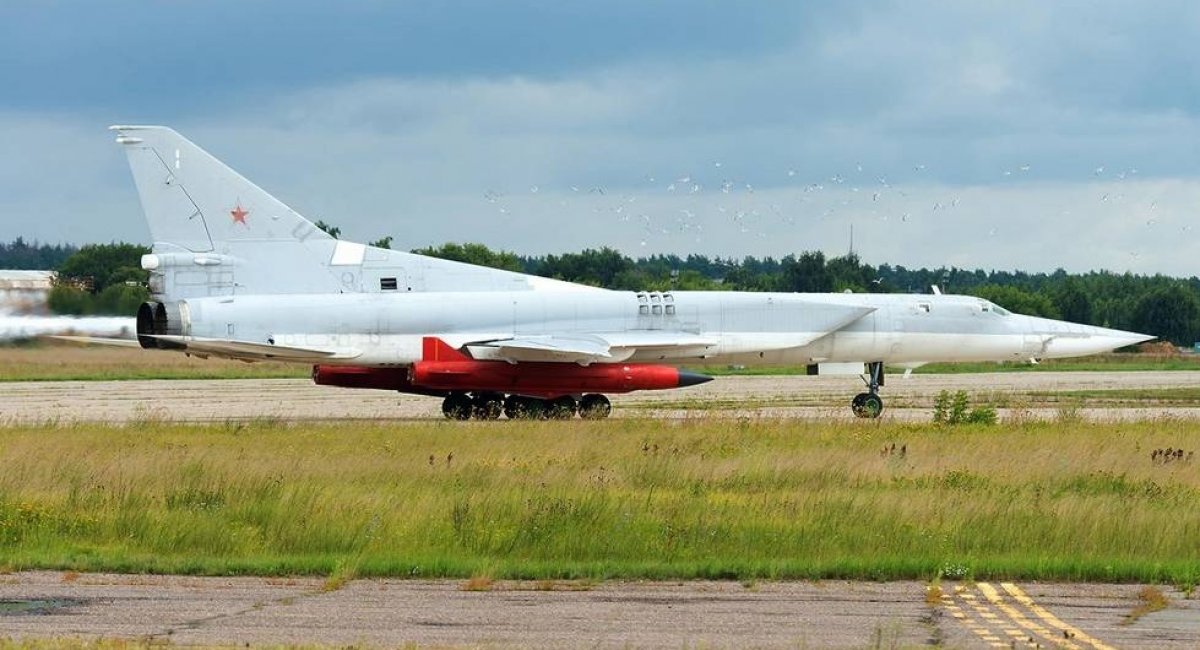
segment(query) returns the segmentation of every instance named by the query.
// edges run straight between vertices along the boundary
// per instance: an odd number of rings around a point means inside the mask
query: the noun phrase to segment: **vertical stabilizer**
[[[118,142],[125,149],[154,243],[154,254],[143,259],[143,266],[151,272],[151,290],[159,300],[176,300],[189,297],[258,294],[365,293],[398,293],[435,291],[595,290],[574,284],[336,240],[308,220],[170,128],[159,126],[113,126]]]
[[[163,126],[114,126],[118,143],[124,147],[154,243],[155,257],[149,263],[165,279],[159,292],[174,297],[233,294],[239,287],[255,293],[308,293],[340,291],[336,278],[329,273],[326,262],[332,258],[337,242],[305,218],[173,130]]]

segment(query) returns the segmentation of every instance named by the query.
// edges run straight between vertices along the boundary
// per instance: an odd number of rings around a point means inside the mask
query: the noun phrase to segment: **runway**
[[[927,584],[915,582],[870,583],[831,581],[812,582],[560,583],[496,583],[474,592],[462,581],[354,580],[329,591],[320,579],[209,578],[30,572],[0,576],[0,631],[13,638],[58,636],[142,639],[147,642],[214,645],[337,644],[555,648],[802,647],[902,647],[930,645],[971,648],[1011,647],[1122,648],[1196,647],[1200,642],[1200,604],[1171,589],[1163,590],[1172,605],[1125,625],[1126,616],[1137,606],[1138,585],[970,583],[942,582],[940,597],[927,598]]]
[[[153,419],[181,421],[215,421],[256,419],[331,420],[441,418],[439,399],[388,392],[317,386],[307,379],[251,379],[243,380],[165,380],[14,382],[0,384],[0,422],[31,423],[53,420],[119,422]],[[1161,372],[1042,372],[890,376],[883,390],[886,419],[928,421],[934,398],[940,390],[966,390],[977,403],[1000,402],[1001,417],[1052,418],[1075,403],[1070,397],[1057,397],[1053,394],[1076,390],[1183,388],[1200,386],[1200,372],[1165,371]],[[857,377],[743,376],[723,377],[693,388],[614,395],[614,417],[793,417],[853,419],[848,405],[851,396],[863,388]],[[1126,420],[1159,417],[1200,418],[1200,408],[1141,405],[1131,406],[1097,406],[1079,409],[1078,416],[1100,420]]]

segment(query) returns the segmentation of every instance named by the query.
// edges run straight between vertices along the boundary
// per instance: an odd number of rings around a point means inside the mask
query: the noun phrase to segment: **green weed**
[[[1163,440],[1191,449],[1200,446],[1200,424],[1184,421],[1132,423],[1038,422],[945,428],[919,423],[696,419],[677,421],[627,419],[602,422],[503,422],[461,428],[440,422],[362,424],[255,422],[198,425],[148,421],[118,427],[80,423],[0,428],[0,556],[8,569],[327,576],[329,589],[357,576],[452,577],[577,583],[610,578],[766,580],[834,578],[903,579],[949,578],[1130,581],[1194,585],[1200,577],[1193,522],[1200,519],[1200,475],[1155,463],[1146,451]],[[904,454],[880,454],[895,441]]]

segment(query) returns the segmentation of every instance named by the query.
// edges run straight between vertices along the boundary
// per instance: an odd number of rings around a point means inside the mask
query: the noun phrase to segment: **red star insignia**
[[[244,225],[248,225],[246,221],[246,216],[250,213],[245,210],[238,204],[234,210],[230,212],[234,223],[240,223]]]

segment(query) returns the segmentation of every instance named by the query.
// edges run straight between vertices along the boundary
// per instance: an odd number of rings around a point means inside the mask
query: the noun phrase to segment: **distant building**
[[[0,270],[0,315],[37,315],[49,313],[47,302],[49,293],[55,282],[56,273],[52,271],[28,270]]]

